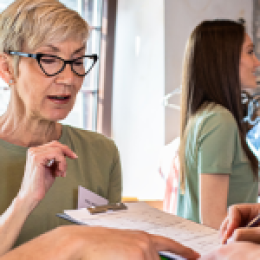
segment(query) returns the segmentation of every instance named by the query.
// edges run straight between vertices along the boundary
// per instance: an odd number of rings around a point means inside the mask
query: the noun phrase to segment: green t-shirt
[[[177,210],[177,215],[191,220],[200,223],[200,205],[199,174],[229,174],[229,188],[227,202],[227,206],[239,203],[257,203],[258,183],[253,177],[253,173],[246,155],[242,147],[237,124],[232,114],[222,106],[210,104],[201,111],[196,114],[189,122],[187,126],[185,152],[186,168],[185,177],[186,175],[185,189],[185,193],[181,194],[179,189],[178,193]],[[214,207],[214,201],[212,201],[212,207]]]
[[[55,213],[62,213],[66,209],[75,209],[77,206],[78,186],[80,185],[106,198],[111,202],[119,202],[121,199],[121,169],[119,155],[118,151],[113,141],[100,134],[67,126],[62,126],[62,135],[59,141],[69,147],[78,155],[78,159],[74,160],[67,158],[67,171],[66,178],[57,178],[45,197],[34,210],[27,219],[16,242],[16,246],[60,225],[68,224],[68,222],[57,217]],[[27,148],[11,144],[0,139],[0,208],[0,215],[7,209],[18,192],[23,178]]]

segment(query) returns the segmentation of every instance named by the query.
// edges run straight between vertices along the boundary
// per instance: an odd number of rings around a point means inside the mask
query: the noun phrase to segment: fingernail
[[[232,236],[226,240],[226,244],[228,244],[234,242],[233,236]]]
[[[74,153],[73,152],[74,156],[75,159],[79,157],[76,155],[78,154]]]

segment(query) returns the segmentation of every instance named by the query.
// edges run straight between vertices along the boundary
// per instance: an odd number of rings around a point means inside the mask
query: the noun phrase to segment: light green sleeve
[[[203,174],[213,173],[214,174],[232,174],[232,164],[234,160],[235,153],[236,147],[236,138],[238,134],[238,128],[236,122],[233,117],[231,113],[227,112],[222,113],[215,113],[210,115],[202,124],[200,133],[198,137],[199,142],[198,147],[198,173]]]

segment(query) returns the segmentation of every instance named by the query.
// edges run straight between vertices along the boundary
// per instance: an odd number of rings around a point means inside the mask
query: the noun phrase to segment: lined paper
[[[144,202],[139,202],[135,203],[125,203],[129,209],[109,213],[105,213],[94,215],[90,215],[86,209],[82,209],[79,211],[63,211],[71,217],[84,224],[92,226],[101,226],[122,229],[141,230],[152,234],[161,235],[175,240],[193,249],[201,254],[204,254],[216,248],[219,244],[218,231],[214,229],[205,226],[159,210],[150,206]]]

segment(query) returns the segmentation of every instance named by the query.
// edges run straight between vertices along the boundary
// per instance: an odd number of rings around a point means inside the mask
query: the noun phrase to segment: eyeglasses
[[[57,56],[53,55],[45,54],[41,53],[31,54],[22,52],[8,51],[7,53],[24,57],[28,57],[36,59],[40,67],[45,74],[45,75],[50,76],[54,76],[62,72],[65,68],[68,63],[71,67],[71,69],[76,75],[81,76],[85,76],[93,67],[97,61],[99,57],[95,54],[91,55],[86,55],[70,60],[65,60]]]

